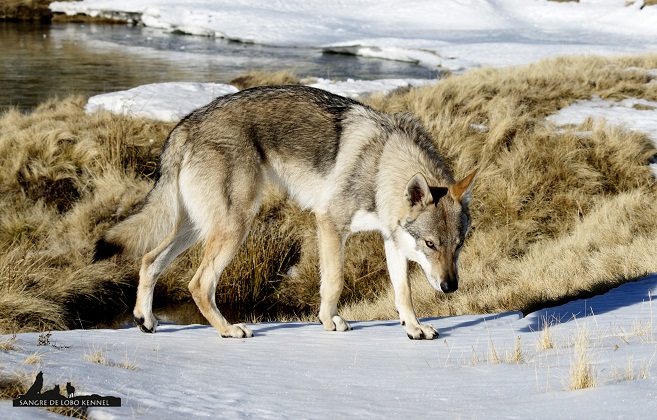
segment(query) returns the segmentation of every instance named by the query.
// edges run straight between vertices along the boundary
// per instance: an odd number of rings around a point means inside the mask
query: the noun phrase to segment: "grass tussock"
[[[294,74],[293,72],[285,70],[274,72],[252,71],[231,80],[230,83],[241,90],[259,86],[284,85],[297,85],[302,83],[299,77]]]
[[[473,225],[460,259],[461,286],[457,293],[445,296],[432,290],[418,269],[412,272],[414,299],[420,317],[518,310],[526,311],[599,292],[657,270],[654,250],[657,244],[657,192],[647,162],[657,151],[646,135],[590,122],[568,130],[556,129],[544,118],[578,99],[586,99],[594,95],[613,100],[635,97],[657,100],[657,84],[651,83],[646,69],[657,68],[657,55],[618,58],[578,57],[552,59],[515,69],[482,69],[440,80],[436,85],[369,99],[369,105],[386,112],[409,112],[420,118],[459,177],[479,167],[471,208]],[[134,303],[138,262],[118,259],[91,264],[92,245],[108,227],[125,218],[150,189],[158,153],[172,125],[102,113],[85,115],[80,97],[45,103],[29,115],[10,110],[0,117],[0,302],[0,332],[38,331],[102,325],[129,314]],[[266,193],[261,212],[241,250],[220,279],[216,303],[231,320],[258,319],[306,319],[318,309],[319,276],[314,216],[301,210],[274,187]],[[355,235],[347,242],[342,313],[349,319],[396,318],[381,240],[377,233]],[[181,306],[187,320],[201,321],[186,287],[200,261],[200,247],[194,247],[174,261],[156,285],[155,312]],[[243,88],[258,84],[298,83],[290,74],[268,77],[245,75]]]
[[[5,337],[1,340],[0,341],[0,351],[4,352],[21,350],[20,349],[20,348],[16,343],[16,337],[17,336],[13,335],[11,336]]]
[[[135,370],[139,367],[134,361],[129,358],[127,351],[126,351],[123,362],[117,362],[108,358],[106,354],[106,350],[101,347],[95,346],[84,354],[84,360],[93,363],[99,364],[104,366],[117,367],[128,370]]]
[[[579,330],[575,338],[574,351],[574,357],[571,363],[570,370],[570,383],[568,389],[575,390],[596,387],[598,383],[598,375],[590,359],[589,352],[590,343],[588,330],[584,328]]]
[[[18,395],[25,394],[34,381],[24,373],[15,372],[13,373],[6,373],[0,374],[0,400],[9,399],[15,399]]]
[[[554,348],[554,343],[552,330],[550,325],[548,322],[544,322],[543,327],[540,333],[539,338],[537,345],[538,350],[549,350]]]

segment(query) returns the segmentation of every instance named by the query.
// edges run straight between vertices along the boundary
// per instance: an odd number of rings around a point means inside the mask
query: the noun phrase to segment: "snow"
[[[91,408],[90,418],[340,418],[435,418],[439,416],[477,418],[651,418],[657,408],[656,344],[652,297],[657,293],[657,273],[638,281],[623,285],[603,295],[539,311],[524,317],[519,313],[456,316],[423,320],[439,329],[441,336],[435,341],[410,341],[396,320],[352,322],[353,332],[324,332],[318,323],[260,323],[249,325],[256,336],[250,339],[222,339],[210,326],[162,324],[155,335],[142,334],[135,326],[114,330],[53,331],[51,342],[57,346],[37,346],[39,333],[17,334],[17,350],[0,351],[2,371],[44,372],[44,389],[71,381],[79,392],[121,397],[121,408]],[[214,0],[86,0],[51,4],[53,11],[110,16],[128,16],[154,28],[280,46],[321,47],[326,50],[410,62],[458,71],[475,67],[521,65],[551,56],[569,54],[620,54],[657,51],[657,7],[640,8],[641,0],[626,8],[626,0],[582,0],[578,3],[518,0],[411,0],[298,1]],[[236,90],[230,85],[177,82],[142,86],[89,99],[88,112],[104,108],[113,112],[173,121],[217,97]],[[634,98],[611,103],[596,97],[575,103],[547,119],[557,126],[581,123],[588,116],[644,132],[657,139],[656,103]],[[405,79],[337,82],[318,78],[313,85],[345,96],[358,97],[433,81]],[[574,340],[586,332],[591,337],[588,355],[598,377],[598,386],[578,391],[568,390],[570,366],[576,358]],[[13,408],[9,400],[0,401],[0,418],[45,418],[53,415],[38,408]],[[539,348],[544,322],[549,322],[555,348]],[[111,365],[99,365],[84,359],[88,354],[102,350]],[[511,357],[519,341],[523,358],[518,364]],[[40,355],[39,365],[23,364],[34,353]],[[127,362],[135,367],[131,370],[116,366]],[[491,356],[494,349],[501,363]]]
[[[353,99],[362,99],[372,94],[388,94],[398,89],[423,86],[424,85],[435,83],[435,80],[419,79],[389,79],[367,80],[357,80],[349,79],[345,81],[332,81],[327,79],[319,78],[314,82],[308,86],[323,89],[338,95],[349,97]]]
[[[96,112],[102,109],[118,114],[144,117],[164,121],[177,121],[195,109],[207,104],[217,97],[237,92],[237,88],[231,85],[210,83],[172,82],[143,85],[124,91],[119,91],[95,96],[90,98],[85,108],[88,113]]]
[[[568,54],[615,54],[653,51],[657,49],[657,7],[640,8],[641,0],[628,7],[625,0],[583,0],[578,3],[562,3],[543,0],[415,0],[409,1],[389,0],[327,1],[319,0],[273,1],[253,0],[85,0],[81,2],[55,2],[50,5],[52,11],[69,14],[84,13],[94,16],[132,16],[144,25],[165,30],[278,46],[316,47],[364,56],[415,62],[430,68],[440,67],[454,71],[479,66],[504,66],[525,64],[542,58]]]
[[[548,117],[548,120],[559,126],[583,124],[587,118],[592,118],[597,125],[603,122],[613,125],[622,125],[633,131],[639,131],[648,134],[657,146],[657,102],[643,99],[630,98],[619,101],[603,100],[597,95],[588,100],[579,100],[567,107],[562,109],[555,115]]]
[[[232,85],[209,83],[174,82],[143,85],[126,91],[119,91],[94,96],[90,98],[85,108],[89,114],[103,109],[118,114],[145,117],[163,121],[177,121],[195,109],[207,104],[217,97],[237,92],[237,88]],[[436,82],[431,80],[421,79],[382,79],[369,81],[361,80],[332,81],[320,78],[313,83],[309,85],[341,95],[357,99],[362,98],[374,93],[386,94],[400,88],[415,87]]]
[[[436,418],[442,416],[476,418],[651,418],[657,408],[657,377],[654,366],[656,347],[652,296],[657,295],[657,274],[623,285],[603,295],[530,314],[523,318],[520,313],[457,316],[423,320],[438,328],[441,337],[432,341],[410,341],[397,321],[352,322],[353,332],[325,332],[318,323],[261,323],[249,325],[256,336],[249,339],[222,339],[211,326],[163,324],[156,334],[142,334],[135,326],[116,330],[77,330],[52,333],[50,346],[37,346],[39,333],[17,334],[16,344],[20,349],[1,353],[2,365],[25,371],[33,378],[39,370],[44,372],[44,390],[70,381],[79,393],[121,397],[122,408],[90,408],[91,418],[279,418]],[[577,391],[568,390],[570,365],[575,361],[574,339],[587,331],[590,338],[588,356],[598,376],[598,387]],[[14,408],[8,400],[0,402],[0,418],[45,418],[48,412],[35,408]],[[92,363],[84,357],[101,349],[111,364],[132,363],[134,370]],[[538,345],[545,320],[549,322],[555,348],[543,350]],[[22,365],[27,357],[38,352],[40,365]],[[521,362],[510,360],[519,339],[522,356]],[[501,363],[496,363],[490,355],[494,349]]]
[[[629,98],[618,101],[603,100],[595,94],[590,100],[578,100],[569,106],[562,109],[556,114],[550,116],[546,119],[557,126],[580,125],[590,118],[597,127],[604,124],[620,126],[628,130],[641,132],[647,135],[657,147],[657,102],[634,98]],[[652,161],[649,165],[656,179],[657,177],[657,162]]]

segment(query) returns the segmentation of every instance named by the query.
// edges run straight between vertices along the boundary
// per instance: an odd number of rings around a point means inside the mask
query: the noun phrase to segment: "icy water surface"
[[[156,29],[123,25],[62,23],[58,24],[43,24],[0,22],[0,88],[3,93],[0,97],[0,111],[14,105],[25,111],[52,97],[64,97],[70,94],[92,95],[131,88],[142,84],[173,81],[217,82],[224,83],[249,70],[273,71],[287,69],[302,77],[346,78],[369,79],[403,77],[434,78],[437,74],[415,64],[326,53],[314,48],[283,48],[233,42],[212,38],[166,33]]]

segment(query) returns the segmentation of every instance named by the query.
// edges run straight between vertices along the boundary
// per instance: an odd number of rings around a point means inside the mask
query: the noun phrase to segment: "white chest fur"
[[[361,231],[378,231],[382,232],[384,236],[390,236],[390,231],[380,219],[376,213],[364,211],[365,210],[358,210],[354,215],[351,221],[350,226],[350,230],[355,233]]]

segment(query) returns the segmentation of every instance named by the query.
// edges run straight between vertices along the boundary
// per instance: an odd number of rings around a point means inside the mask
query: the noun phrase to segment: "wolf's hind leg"
[[[233,224],[238,229],[217,229],[208,236],[204,256],[200,266],[189,284],[189,289],[200,311],[222,337],[247,338],[253,335],[250,329],[243,324],[231,325],[220,312],[216,304],[215,293],[219,277],[225,268],[233,258],[246,235],[251,224],[250,220],[246,224]]]
[[[343,236],[335,227],[332,221],[326,215],[320,214],[316,214],[319,246],[319,253],[321,280],[320,292],[321,298],[319,317],[325,330],[330,331],[342,331],[351,330],[350,325],[338,314],[337,305],[339,299],[344,285],[343,273],[344,241]]]
[[[388,269],[395,293],[395,304],[400,316],[400,321],[407,334],[410,339],[427,339],[431,340],[438,337],[439,334],[433,326],[425,324],[421,324],[418,320],[413,307],[410,284],[408,277],[408,264],[406,258],[391,239],[384,242]]]
[[[140,272],[136,303],[133,313],[135,322],[143,332],[151,333],[155,332],[157,321],[152,312],[153,296],[154,289],[158,278],[164,269],[179,255],[191,246],[198,238],[187,218],[185,217],[178,224],[172,233],[159,245],[143,257]]]

